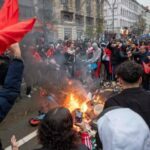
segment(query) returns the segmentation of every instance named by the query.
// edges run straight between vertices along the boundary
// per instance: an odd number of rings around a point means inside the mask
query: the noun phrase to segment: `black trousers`
[[[4,150],[3,149],[1,141],[1,138],[0,140],[0,150]]]
[[[150,90],[150,75],[148,74],[144,74],[143,77],[143,83],[142,84],[144,89],[146,90]]]
[[[26,95],[27,95],[31,94],[32,88],[31,86],[27,86],[26,91]]]
[[[111,81],[112,79],[112,75],[109,70],[110,65],[109,67],[109,61],[103,61],[103,65],[104,64],[107,75],[107,77],[106,77],[108,81]]]

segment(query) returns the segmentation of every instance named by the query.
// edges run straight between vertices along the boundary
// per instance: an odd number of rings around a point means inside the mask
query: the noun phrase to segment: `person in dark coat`
[[[140,114],[150,128],[150,93],[141,88],[140,86],[142,82],[143,69],[141,65],[131,61],[126,61],[119,66],[116,73],[118,78],[118,80],[121,85],[123,89],[123,90],[121,93],[114,96],[108,99],[105,104],[104,109],[104,110],[110,107],[117,106],[119,106],[125,108],[129,108],[134,111]]]
[[[112,52],[111,57],[112,71],[113,80],[115,80],[115,75],[116,69],[120,64],[128,59],[128,57],[125,50],[122,48],[122,43],[118,42],[115,44],[110,43],[108,46],[108,47],[111,51]]]
[[[140,64],[144,66],[143,67],[145,66],[142,64],[149,64],[150,62],[150,60],[148,56],[150,55],[150,53],[146,50],[145,46],[141,46],[140,48],[140,52],[139,55],[140,53],[139,60]],[[150,90],[150,74],[145,72],[144,72],[143,76],[143,80],[142,84],[144,89],[146,90]]]
[[[0,122],[2,122],[14,104],[16,99],[19,95],[20,94],[20,90],[22,79],[23,71],[24,67],[23,62],[21,58],[21,53],[18,42],[17,44],[13,44],[10,48],[10,49],[13,54],[13,58],[14,57],[11,61],[9,65],[7,73],[5,78],[4,83],[1,89],[0,90]],[[2,146],[0,143],[0,150],[2,150]]]

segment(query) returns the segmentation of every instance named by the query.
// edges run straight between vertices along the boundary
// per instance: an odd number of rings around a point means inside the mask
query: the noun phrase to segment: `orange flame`
[[[71,112],[78,108],[79,108],[79,104],[77,99],[75,98],[73,94],[71,94],[70,97],[69,105],[69,109]]]
[[[77,109],[80,109],[84,114],[86,112],[88,108],[86,103],[84,101],[84,103],[73,95],[74,94],[70,94],[70,95],[68,99],[65,103],[65,107],[66,107],[72,112]]]

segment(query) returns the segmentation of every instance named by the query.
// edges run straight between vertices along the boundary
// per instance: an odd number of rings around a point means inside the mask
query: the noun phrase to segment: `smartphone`
[[[83,118],[83,114],[80,110],[76,110],[75,113],[75,119],[76,123],[81,123]]]

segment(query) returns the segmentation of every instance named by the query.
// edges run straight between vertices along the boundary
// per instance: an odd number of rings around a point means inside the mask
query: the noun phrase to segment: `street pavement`
[[[9,113],[5,119],[0,125],[0,137],[2,141],[4,149],[10,145],[10,139],[12,135],[16,135],[17,140],[19,140],[23,138],[29,134],[36,130],[36,128],[35,127],[31,127],[28,122],[29,118],[31,118],[36,115],[37,115],[37,109],[38,111],[36,104],[36,99],[38,95],[37,93],[38,92],[34,93],[31,99],[29,98],[24,97],[23,99],[18,99],[12,110]],[[26,144],[24,144],[21,148],[20,146],[20,150],[28,150],[35,149],[36,147],[36,145],[37,141],[35,137],[34,139],[30,141]]]

